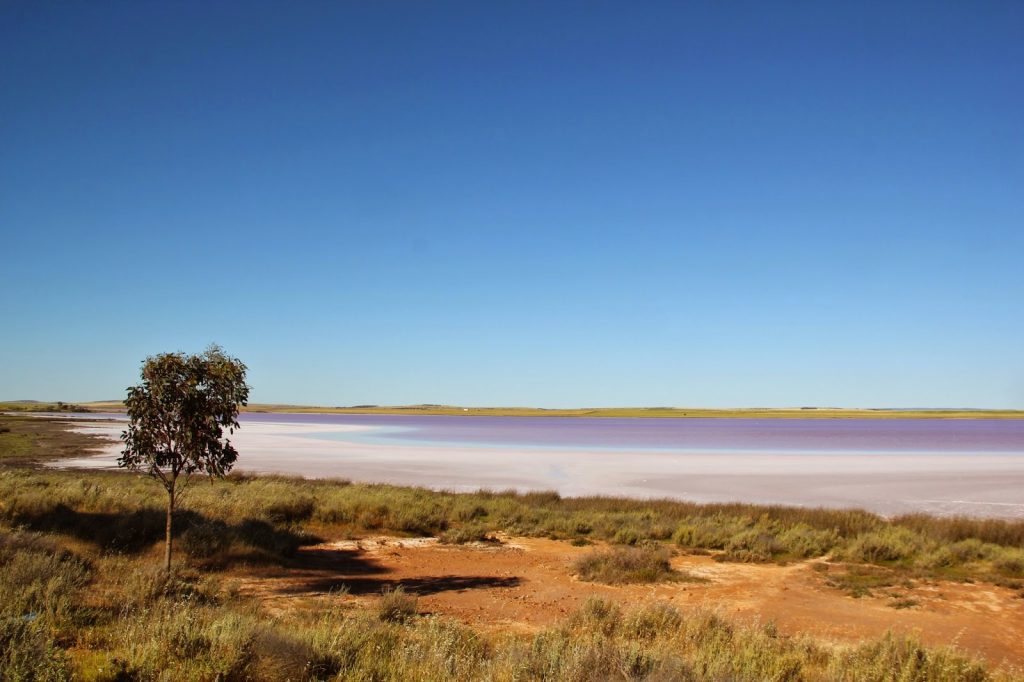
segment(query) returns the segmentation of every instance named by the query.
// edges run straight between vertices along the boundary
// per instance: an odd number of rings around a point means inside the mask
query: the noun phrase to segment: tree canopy
[[[129,425],[121,437],[125,446],[118,461],[119,466],[143,472],[160,481],[168,492],[166,567],[170,569],[172,520],[180,479],[186,483],[192,474],[199,473],[219,478],[231,470],[239,454],[224,433],[233,434],[238,427],[239,408],[247,404],[249,388],[245,382],[247,368],[242,362],[225,354],[222,349],[214,345],[201,354],[165,353],[146,358],[141,369],[142,384],[128,388],[126,401]]]

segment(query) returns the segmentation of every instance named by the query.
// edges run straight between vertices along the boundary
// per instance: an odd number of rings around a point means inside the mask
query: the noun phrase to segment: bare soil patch
[[[573,561],[593,548],[571,546],[564,542],[533,538],[502,538],[502,544],[444,545],[433,539],[379,537],[323,543],[301,549],[291,566],[257,568],[236,574],[242,593],[258,598],[273,612],[314,607],[338,598],[370,607],[384,590],[400,587],[419,598],[420,610],[452,617],[477,627],[531,631],[556,623],[595,595],[630,607],[653,601],[669,601],[684,610],[696,606],[710,607],[740,619],[774,622],[782,636],[808,635],[830,642],[855,642],[880,636],[888,630],[916,635],[928,645],[954,645],[997,664],[1024,666],[1024,600],[1016,591],[985,584],[941,582],[897,587],[858,598],[828,585],[828,573],[814,567],[820,560],[781,565],[721,563],[708,556],[674,556],[671,566],[707,581],[640,585],[605,585],[580,581],[573,574]]]

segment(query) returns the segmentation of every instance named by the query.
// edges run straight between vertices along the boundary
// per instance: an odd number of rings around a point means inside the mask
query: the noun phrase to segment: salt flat
[[[488,424],[470,416],[463,424],[444,417],[420,418],[450,421],[420,427],[397,418],[350,424],[340,415],[309,415],[297,422],[294,415],[263,415],[247,418],[232,440],[240,452],[237,471],[390,483],[462,491],[482,489],[553,490],[568,496],[597,495],[676,498],[700,502],[736,501],[810,506],[859,507],[885,514],[919,511],[942,515],[959,514],[1024,519],[1024,446],[1018,446],[1018,427],[1005,428],[996,440],[988,440],[977,424],[946,432],[938,440],[899,431],[869,450],[844,450],[857,439],[843,434],[827,440],[818,429],[809,449],[800,445],[802,436],[759,431],[761,448],[736,447],[736,438],[720,437],[722,447],[711,447],[716,432],[693,437],[661,434],[655,447],[637,435],[643,446],[630,446],[620,433],[607,438],[614,446],[599,446],[597,438],[578,437],[579,445],[563,434],[525,433],[520,444],[508,433],[531,426],[518,417],[521,427],[504,422],[489,443]],[[60,462],[65,467],[115,467],[120,443],[113,442],[96,456]],[[84,422],[79,428],[115,439],[125,425],[116,422]],[[546,422],[536,428],[557,431],[564,428]],[[629,429],[645,429],[644,424],[630,424]],[[603,422],[593,428],[617,428]],[[676,437],[679,447],[669,446]]]

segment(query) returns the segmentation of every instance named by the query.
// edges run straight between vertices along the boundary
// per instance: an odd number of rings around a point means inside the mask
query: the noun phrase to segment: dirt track
[[[672,565],[708,581],[646,585],[610,586],[581,582],[572,575],[571,562],[580,554],[591,550],[556,541],[531,538],[511,538],[495,546],[445,546],[431,539],[372,538],[364,540],[327,543],[302,549],[292,569],[260,569],[239,576],[242,593],[260,598],[269,610],[278,612],[314,606],[345,585],[348,599],[369,603],[386,587],[400,585],[419,596],[422,610],[447,615],[481,628],[531,630],[555,623],[595,594],[631,606],[655,600],[667,600],[681,607],[707,606],[743,620],[774,621],[783,635],[809,634],[827,641],[848,642],[880,636],[887,630],[915,634],[931,645],[955,644],[996,664],[1024,665],[1024,600],[1011,590],[982,584],[942,583],[890,590],[918,602],[913,608],[895,609],[892,596],[880,595],[856,599],[825,584],[823,575],[809,561],[785,566],[719,563],[706,556],[679,556]]]

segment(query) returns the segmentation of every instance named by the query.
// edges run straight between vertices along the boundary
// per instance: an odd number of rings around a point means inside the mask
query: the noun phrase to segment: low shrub
[[[666,603],[659,602],[634,613],[624,622],[624,632],[628,637],[643,640],[651,640],[665,633],[677,631],[683,620],[681,612],[675,607]]]
[[[605,635],[611,635],[616,631],[622,619],[622,612],[620,607],[613,602],[597,597],[589,597],[584,603],[581,608],[571,615],[567,622],[569,628],[591,631],[598,631]]]
[[[923,554],[916,560],[915,565],[920,568],[927,569],[945,569],[961,564],[964,560],[955,553],[950,547],[941,546],[935,548],[930,551]]]
[[[753,528],[739,533],[729,539],[725,546],[723,553],[716,558],[720,560],[751,563],[772,561],[775,557],[784,553],[786,548],[774,534]]]
[[[959,516],[955,517],[938,517],[920,513],[897,516],[890,523],[907,528],[922,536],[946,543],[957,543],[963,540],[974,540],[981,543],[1024,549],[1024,521]]]
[[[993,559],[993,567],[1002,574],[1008,577],[1024,577],[1024,550],[1001,548]]]
[[[846,547],[839,551],[838,556],[844,560],[875,564],[880,563],[896,562],[909,559],[919,552],[924,544],[921,538],[906,528],[890,526],[857,536]]]
[[[316,510],[316,500],[310,495],[297,495],[284,499],[277,499],[269,501],[263,509],[263,515],[267,520],[277,523],[296,523],[310,519]]]
[[[218,520],[211,520],[197,523],[189,526],[181,535],[179,541],[179,547],[190,556],[196,558],[207,559],[224,553],[231,545],[233,538],[233,533],[225,522]]]
[[[890,682],[895,680],[967,682],[985,682],[994,678],[986,670],[983,664],[965,657],[951,648],[927,648],[916,639],[896,636],[890,633],[878,640],[866,643],[849,650],[840,650],[830,657],[827,678],[839,682]]]
[[[28,620],[23,617],[0,616],[0,680],[18,680],[46,682],[55,682],[72,679],[69,657],[54,641],[45,623],[38,619]]]
[[[742,532],[748,527],[748,523],[739,518],[733,518],[722,515],[714,515],[706,517],[689,518],[679,525],[673,535],[673,540],[676,544],[688,548],[717,549],[724,549],[731,538]]]
[[[168,599],[119,620],[119,627],[107,644],[107,652],[113,661],[119,662],[121,679],[167,679],[167,671],[173,671],[173,679],[191,680],[208,679],[249,679],[259,657],[256,646],[263,628],[260,618],[255,613],[239,612],[193,602]]]
[[[393,588],[385,588],[382,593],[377,606],[377,614],[380,621],[403,623],[409,621],[418,614],[418,598],[405,592],[404,588],[400,586]]]
[[[872,590],[891,587],[898,582],[898,577],[893,570],[880,567],[849,565],[835,570],[824,571],[826,585],[844,591],[856,598],[872,595]]]
[[[920,602],[917,600],[911,598],[901,597],[895,597],[889,604],[890,607],[899,610],[913,608],[919,606]]]
[[[620,547],[588,553],[575,561],[574,569],[582,580],[612,584],[623,583],[648,583],[682,579],[688,576],[672,569],[670,562],[671,552],[667,549],[654,546],[643,546],[639,547]]]
[[[439,541],[445,544],[456,544],[483,543],[500,544],[500,540],[484,528],[479,526],[464,526],[456,528],[450,529],[446,531],[439,536]]]
[[[58,627],[69,624],[78,608],[79,594],[92,577],[92,569],[85,561],[45,538],[31,533],[0,533],[0,616],[33,620],[44,617],[51,626]]]

